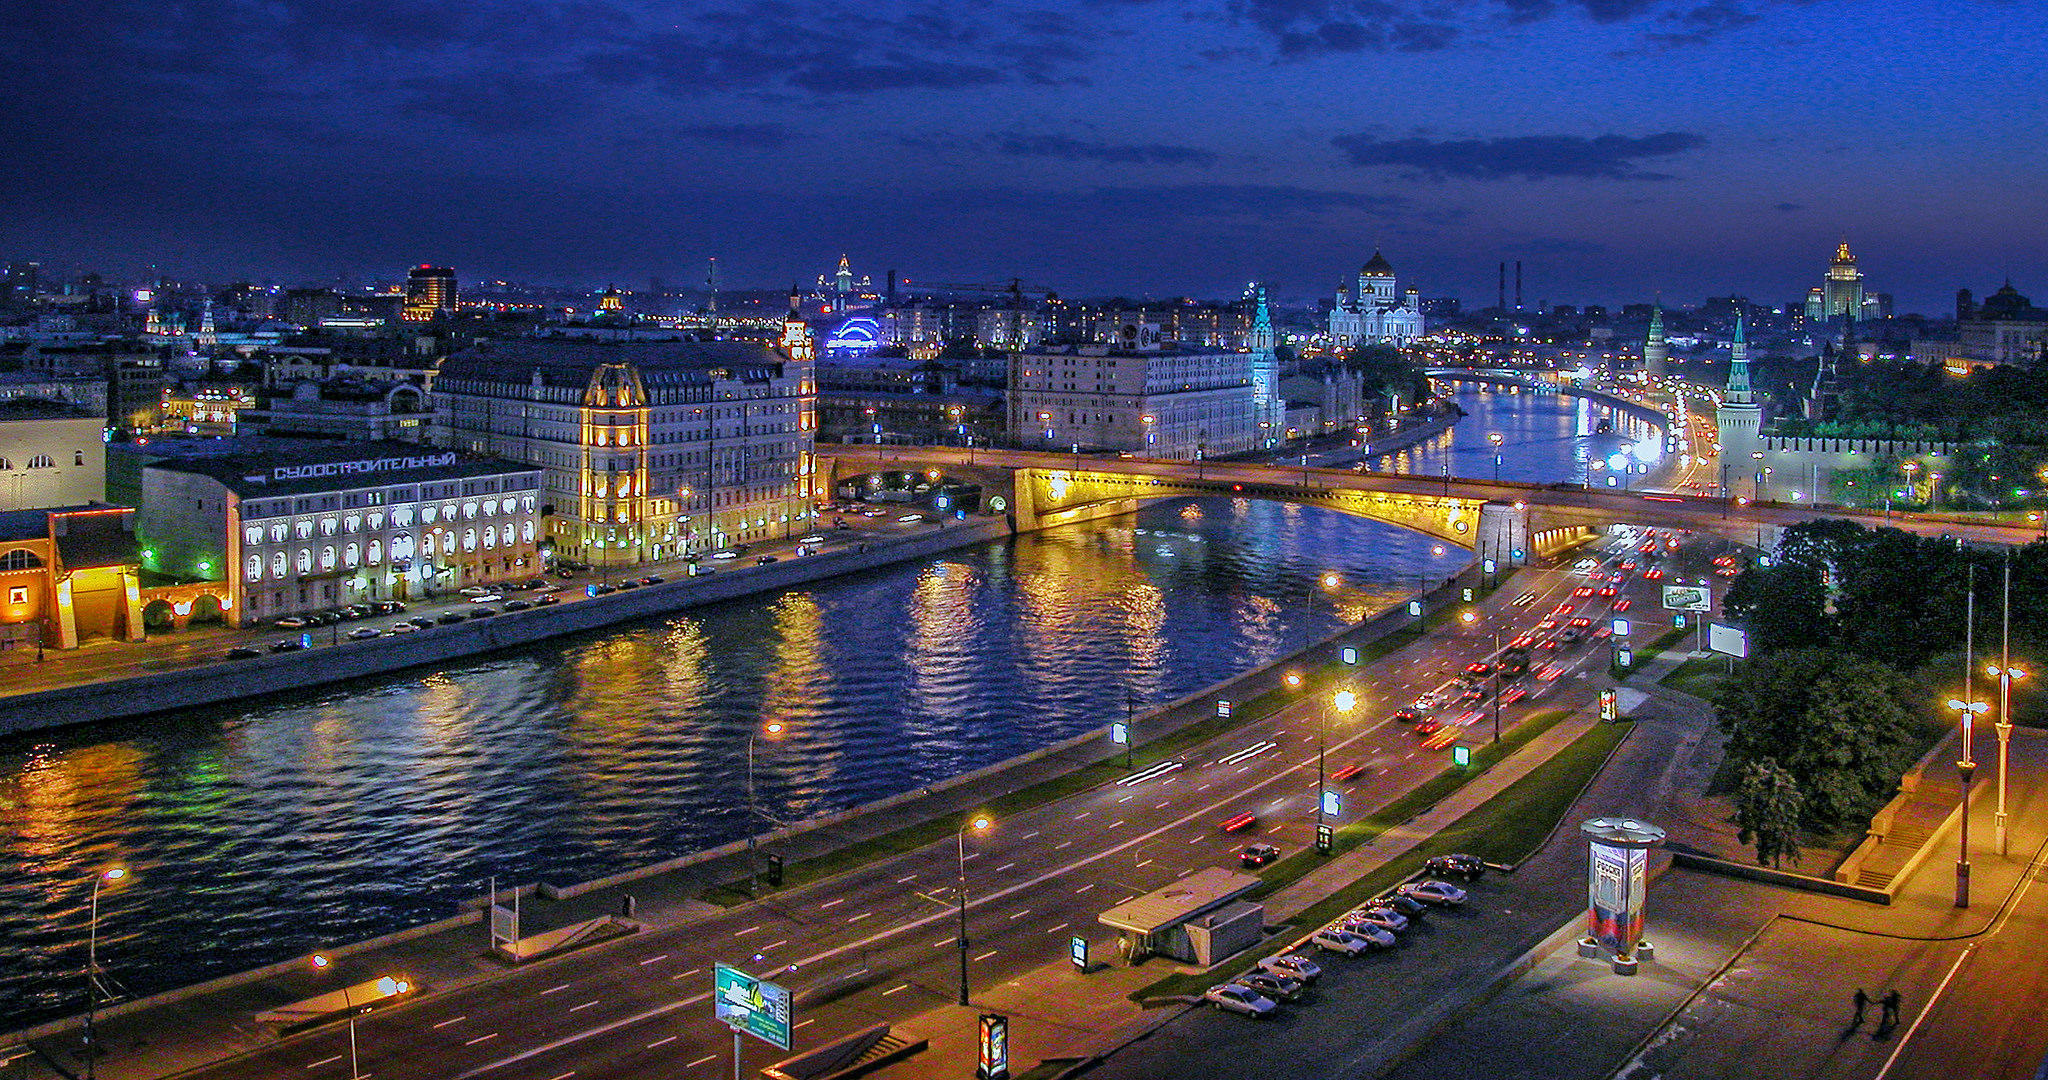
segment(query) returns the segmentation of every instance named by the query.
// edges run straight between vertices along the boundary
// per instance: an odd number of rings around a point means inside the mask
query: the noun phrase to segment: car
[[[528,610],[533,606],[530,601],[516,599],[506,602],[502,609],[507,612],[512,612]]]
[[[323,626],[332,625],[341,621],[335,613],[327,611],[309,613],[304,616],[307,625],[314,626]]]
[[[1228,983],[1210,987],[1203,995],[1203,1000],[1214,1004],[1224,1011],[1235,1012],[1255,1018],[1267,1017],[1277,1011],[1277,1004],[1250,988],[1238,983]]]
[[[1298,980],[1306,984],[1315,982],[1320,978],[1321,968],[1311,958],[1291,953],[1283,953],[1261,959],[1258,963],[1257,969],[1282,975]]]
[[[483,618],[498,615],[497,609],[486,606],[480,606],[469,612],[469,617],[474,618]]]
[[[306,645],[299,639],[284,639],[272,643],[269,647],[269,651],[273,653],[282,653],[304,649]]]
[[[1554,681],[1561,676],[1565,669],[1560,664],[1547,664],[1537,675],[1538,680],[1544,682]],[[1551,643],[1551,647],[1555,648],[1555,643]]]
[[[1591,625],[1591,621],[1590,617],[1581,617],[1573,617],[1568,624],[1569,627],[1582,629]]]
[[[1309,943],[1321,951],[1357,956],[1381,947],[1368,938],[1333,927],[1325,927],[1311,936]]]
[[[896,517],[897,523],[922,523],[925,517],[921,514],[906,514]]]
[[[551,589],[552,585],[544,578],[537,577],[521,583],[521,589],[530,591]]]
[[[1403,708],[1396,711],[1391,718],[1395,723],[1406,724],[1416,724],[1425,718],[1425,714],[1413,708]]]
[[[1402,885],[1396,891],[1401,895],[1410,896],[1418,901],[1432,906],[1447,907],[1464,905],[1468,894],[1461,888],[1436,879],[1427,879]]]
[[[1351,912],[1333,924],[1350,932],[1363,934],[1367,928],[1379,928],[1397,934],[1406,930],[1410,924],[1405,916],[1385,908],[1361,908]]]
[[[626,590],[640,587],[639,581],[632,579],[625,579],[613,586],[613,590]]]
[[[481,596],[490,593],[491,589],[481,586],[470,586],[459,589],[459,594],[466,597],[472,597]]]
[[[1613,605],[1612,610],[1617,613],[1626,613],[1632,605],[1632,599],[1628,598],[1621,598]]]
[[[800,538],[798,542],[805,545],[825,543],[826,537],[817,533]]]
[[[1627,560],[1622,563],[1618,569],[1622,572],[1632,572],[1638,568],[1637,562],[1633,560]]]
[[[223,659],[235,660],[253,658],[262,655],[259,649],[246,646],[239,646],[227,650],[223,655]]]
[[[560,597],[552,593],[547,593],[535,598],[532,604],[536,607],[554,605],[560,603]]]
[[[417,616],[405,621],[419,629],[426,629],[434,627],[437,623],[433,618],[425,616]]]
[[[309,619],[303,616],[293,615],[276,620],[273,625],[279,628],[290,629],[300,629],[314,624]]]
[[[369,617],[375,613],[374,609],[367,605],[350,605],[339,609],[337,613],[342,619],[351,621]]]
[[[1468,881],[1475,880],[1483,875],[1486,869],[1484,861],[1479,856],[1467,853],[1450,853],[1433,857],[1425,861],[1424,868],[1429,873],[1446,877],[1458,877]]]
[[[715,560],[727,560],[736,559],[739,554],[737,551],[728,549],[715,552],[710,557]]]
[[[1458,703],[1462,705],[1481,700],[1485,696],[1485,692],[1481,687],[1473,686],[1466,689],[1458,698]]]
[[[1344,782],[1352,780],[1362,774],[1367,766],[1361,763],[1348,763],[1331,772],[1331,780],[1338,782]]]
[[[1572,595],[1576,598],[1583,598],[1592,596],[1595,589],[1591,586],[1582,586],[1574,589]]]
[[[360,627],[352,630],[345,636],[352,640],[364,640],[371,639],[381,636],[381,632],[371,627]]]
[[[850,531],[853,527],[843,520],[836,520],[833,527],[835,530],[844,531]]]
[[[1536,629],[1539,631],[1547,631],[1556,628],[1558,622],[1556,618],[1546,618],[1538,623]]]
[[[1237,853],[1241,866],[1247,868],[1255,868],[1264,866],[1278,859],[1280,854],[1279,849],[1273,845],[1265,843],[1253,843],[1241,847]]]
[[[419,631],[418,627],[409,622],[400,622],[388,627],[383,633],[388,636],[397,636],[415,633]]]
[[[1531,635],[1525,634],[1512,639],[1508,644],[1507,651],[1511,653],[1525,651],[1533,647],[1535,638]]]
[[[1502,705],[1511,704],[1524,698],[1528,691],[1526,685],[1515,685],[1510,687],[1500,695],[1499,700]]]
[[[403,613],[407,610],[406,605],[398,600],[377,601],[371,605],[374,613],[378,615],[387,615]]]
[[[500,602],[504,599],[502,595],[492,592],[485,592],[477,594],[468,594],[468,602],[475,604],[483,604]]]
[[[889,512],[881,508],[870,508],[860,511],[861,516],[868,518],[879,518],[884,516]]]
[[[618,587],[607,583],[599,583],[588,588],[590,595],[607,595],[618,591]]]
[[[658,575],[651,575],[639,579],[639,584],[650,586],[662,584],[667,580],[663,577]]]
[[[1418,735],[1431,735],[1442,729],[1442,722],[1434,716],[1426,716],[1418,720],[1413,726],[1413,732]]]
[[[1559,605],[1554,609],[1553,614],[1559,616],[1567,616],[1573,613],[1576,609],[1574,605],[1568,603]]]
[[[1292,1001],[1300,997],[1305,985],[1300,981],[1291,977],[1265,971],[1255,970],[1238,977],[1234,981],[1273,1001]]]
[[[461,623],[467,620],[468,616],[458,612],[448,612],[441,615],[436,621],[440,626],[453,625]]]
[[[1221,827],[1224,832],[1238,832],[1255,826],[1257,822],[1257,816],[1249,810],[1228,817],[1221,823]]]
[[[1427,913],[1428,907],[1415,899],[1397,894],[1390,893],[1376,898],[1365,906],[1387,908],[1408,917],[1412,923],[1415,919]]]
[[[778,561],[778,557],[771,555],[760,555],[755,561],[757,565],[765,565],[774,563]]]
[[[1609,585],[1598,590],[1598,595],[1603,598],[1611,598],[1616,596],[1618,591],[1615,586]]]
[[[1556,638],[1547,638],[1538,644],[1538,649],[1544,651],[1555,651],[1560,648],[1560,641]]]
[[[1664,570],[1657,568],[1653,568],[1646,571],[1643,576],[1645,580],[1661,580],[1664,576]]]
[[[1474,662],[1466,666],[1463,673],[1469,677],[1483,679],[1493,673],[1493,666],[1486,662]]]

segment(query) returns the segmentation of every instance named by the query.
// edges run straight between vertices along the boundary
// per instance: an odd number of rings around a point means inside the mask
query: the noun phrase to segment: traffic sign
[[[1316,827],[1316,838],[1315,843],[1318,853],[1329,854],[1333,848],[1333,827],[1327,823],[1318,823]]]
[[[1464,602],[1472,602],[1474,599],[1474,589],[1470,587],[1464,587],[1462,590],[1462,597]]]
[[[1322,814],[1334,816],[1341,813],[1342,799],[1341,794],[1338,790],[1326,788],[1321,792]]]
[[[791,999],[788,989],[758,978],[723,963],[716,963],[714,969],[714,1016],[737,1032],[744,1032],[785,1051],[791,1046]]]
[[[1688,619],[1685,613],[1681,612],[1673,615],[1673,624],[1675,629],[1686,629],[1688,625]]]
[[[1628,619],[1621,617],[1617,617],[1612,620],[1611,632],[1614,637],[1627,637],[1631,631],[1631,625]]]
[[[1632,649],[1625,647],[1621,647],[1617,652],[1617,662],[1620,667],[1625,668],[1632,667],[1633,659]]]
[[[1471,766],[1471,751],[1469,747],[1464,745],[1457,745],[1452,748],[1452,761],[1455,766],[1462,768]]]
[[[1070,941],[1070,958],[1079,971],[1087,972],[1089,965],[1089,942],[1084,936],[1074,935]]]

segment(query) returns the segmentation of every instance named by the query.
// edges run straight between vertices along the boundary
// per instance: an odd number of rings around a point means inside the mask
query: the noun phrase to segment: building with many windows
[[[0,511],[94,503],[105,498],[105,419],[77,405],[26,397],[0,400]]]
[[[1243,452],[1259,444],[1250,353],[1163,345],[1150,330],[1142,328],[1128,346],[1100,344],[1050,347],[1013,354],[1008,398],[1011,441],[1022,447],[1056,449],[1074,448],[1127,451],[1153,457],[1187,460]]]
[[[1333,348],[1346,349],[1367,344],[1386,343],[1401,347],[1424,332],[1419,294],[1414,287],[1399,293],[1395,275],[1390,263],[1377,251],[1357,274],[1355,292],[1345,286],[1339,288],[1328,319],[1328,331]]]
[[[402,309],[402,320],[408,322],[423,322],[451,314],[456,310],[458,299],[457,278],[452,268],[422,265],[411,270],[408,275]]]
[[[810,335],[793,311],[778,342],[712,341],[621,342],[531,339],[483,345],[445,360],[434,387],[438,445],[508,458],[542,470],[544,529],[553,554],[594,565],[624,565],[712,551],[732,545],[806,531],[814,514],[815,359]]]
[[[400,443],[380,442],[161,460],[144,466],[135,529],[144,571],[170,581],[224,581],[229,595],[220,601],[230,622],[241,625],[285,615],[383,599],[406,599],[476,584],[527,578],[538,573],[539,470],[504,461]]]

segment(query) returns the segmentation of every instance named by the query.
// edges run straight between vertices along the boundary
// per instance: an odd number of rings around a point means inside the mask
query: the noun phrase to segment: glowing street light
[[[88,1080],[96,1079],[96,1061],[98,1054],[96,1042],[96,1008],[103,991],[98,970],[96,948],[99,893],[103,884],[111,884],[123,880],[129,872],[124,867],[114,866],[97,873],[93,879],[89,909],[87,977],[88,981],[88,1004],[84,1043]]]
[[[958,929],[957,938],[959,970],[958,1005],[968,1005],[968,960],[969,942],[967,934],[965,865],[965,837],[969,832],[982,833],[992,827],[993,821],[987,814],[975,814],[968,819],[956,833],[956,848],[958,856],[957,906],[958,916]]]

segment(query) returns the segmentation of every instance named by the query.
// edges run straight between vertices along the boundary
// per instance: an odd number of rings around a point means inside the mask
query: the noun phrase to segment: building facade
[[[244,442],[231,455],[160,460],[144,466],[135,526],[142,568],[158,578],[182,582],[223,582],[228,595],[220,600],[230,622],[239,625],[360,602],[431,595],[465,586],[526,578],[539,573],[540,470],[514,463],[403,443],[342,443],[318,448],[247,452]]]
[[[422,265],[409,271],[401,314],[402,320],[408,322],[426,322],[452,314],[457,309],[458,291],[456,275],[452,268]]]
[[[1419,293],[1413,288],[1398,293],[1393,268],[1378,251],[1358,272],[1355,293],[1349,287],[1340,287],[1327,323],[1332,348],[1345,349],[1367,344],[1386,343],[1401,347],[1424,332]]]
[[[102,501],[105,497],[105,420],[76,405],[30,398],[0,399],[0,511],[76,505]]]
[[[1142,341],[1128,347],[1103,344],[1053,347],[1013,354],[1008,399],[1011,440],[1019,446],[1047,449],[1073,448],[1124,451],[1146,456],[1187,460],[1244,452],[1259,444],[1249,352],[1195,349]]]
[[[507,341],[454,356],[444,363],[434,387],[437,445],[504,457],[542,470],[544,536],[553,555],[596,565],[620,565],[685,556],[805,531],[814,517],[815,358],[809,333],[793,313],[776,345],[737,341],[606,342],[537,340]]]
[[[1881,319],[1889,315],[1889,295],[1867,291],[1866,282],[1848,245],[1845,241],[1839,244],[1822,284],[1810,289],[1804,304],[1804,314],[1809,321],[1833,323],[1846,316],[1856,321],[1868,321]]]
[[[1958,327],[1956,353],[1967,360],[1990,364],[2039,363],[2044,359],[2044,348],[2048,348],[2048,310],[2037,308],[2007,280],[2002,287],[1985,298],[1981,304],[1973,303],[1967,290],[1958,293]]]

